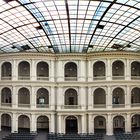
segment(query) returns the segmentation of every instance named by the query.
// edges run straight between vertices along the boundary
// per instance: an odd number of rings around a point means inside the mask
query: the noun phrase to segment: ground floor
[[[36,132],[34,133],[41,131],[57,133],[90,133],[94,134],[99,132],[104,133],[107,135],[112,135],[116,132],[120,131],[125,132],[130,132],[135,131],[140,128],[140,114],[136,113],[135,114],[129,113],[115,114],[111,113],[105,114],[95,114],[91,113],[87,114],[81,113],[73,113],[75,114],[69,113],[62,113],[54,114],[56,113],[44,114],[29,114],[1,113],[0,125],[0,129],[2,130],[6,128],[12,132],[25,131]]]

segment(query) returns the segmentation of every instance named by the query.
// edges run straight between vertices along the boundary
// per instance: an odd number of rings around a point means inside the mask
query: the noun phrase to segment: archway
[[[1,128],[2,130],[10,132],[11,130],[11,116],[8,114],[2,114],[1,119]]]
[[[39,90],[38,88],[37,95],[37,106],[38,108],[41,107],[39,108],[45,107],[49,107],[49,94],[48,90],[44,88],[40,88]]]
[[[1,73],[1,79],[4,80],[11,80],[12,72],[12,67],[10,62],[5,62],[2,64]]]
[[[139,131],[140,131],[140,114],[136,114],[132,116],[131,120],[131,124],[132,132]]]
[[[20,90],[19,88],[18,95],[18,106],[21,107],[30,107],[30,93],[28,89],[26,88],[21,88]]]
[[[46,116],[39,116],[37,119],[37,130],[38,132],[43,131],[49,132],[49,118]]]
[[[97,108],[95,107],[99,108],[106,107],[106,97],[105,90],[101,88],[99,88],[95,90],[94,93],[94,97],[93,95],[94,99],[94,108]]]
[[[67,62],[69,63],[65,64],[64,72],[65,80],[73,80],[71,81],[76,80],[77,80],[77,65],[76,64],[72,62]]]
[[[113,118],[113,129],[114,133],[126,132],[125,131],[125,120],[123,116],[117,116]]]
[[[125,99],[124,90],[121,88],[115,88],[113,91],[112,99],[113,107],[124,107],[125,105]]]
[[[37,80],[48,80],[49,74],[49,67],[47,63],[45,62],[39,62],[37,65]]]
[[[140,106],[140,88],[136,87],[132,89],[131,94],[131,105],[132,107],[139,106]]]
[[[105,63],[101,61],[96,62],[93,66],[93,79],[96,80],[104,80],[105,78]]]
[[[123,62],[118,60],[119,61],[115,61],[112,65],[112,78],[115,79],[124,79],[124,63]]]
[[[30,132],[30,120],[28,116],[24,115],[20,115],[18,118],[18,132]]]
[[[105,117],[101,116],[96,116],[94,119],[94,132],[97,133],[105,133],[106,131],[106,121]]]
[[[30,78],[30,64],[28,62],[24,61],[23,61],[19,63],[18,68],[18,77],[19,75],[18,79],[21,80],[29,80]]]
[[[8,88],[6,87],[2,89],[1,94],[1,105],[4,106],[11,106],[12,100],[11,90]]]
[[[131,79],[140,79],[140,62],[135,61],[131,63]]]
[[[75,89],[68,89],[67,91],[66,89],[65,96],[65,105],[69,106],[67,105],[72,106],[73,106],[78,104],[78,100],[77,95],[78,97],[77,92]]]
[[[66,133],[77,133],[78,131],[78,125],[77,118],[74,116],[68,116],[65,120],[65,125],[66,125],[65,129]]]

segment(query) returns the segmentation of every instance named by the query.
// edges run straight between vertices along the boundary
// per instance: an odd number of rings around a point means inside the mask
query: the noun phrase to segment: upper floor
[[[61,56],[57,55],[53,56],[48,56],[44,54],[43,55],[39,54],[40,55],[30,53],[28,54],[24,53],[18,54],[9,54],[1,56],[0,63],[0,79],[3,80],[11,80],[15,81],[20,80],[28,80],[35,81],[39,80],[55,82],[70,81],[79,81],[88,82],[100,80],[140,80],[140,55],[136,53],[129,53],[129,56],[126,52],[120,53],[121,52],[115,53],[110,53],[112,54],[105,52],[107,53],[101,53],[86,55],[76,55],[72,54]],[[5,57],[7,57],[6,61],[5,62]]]

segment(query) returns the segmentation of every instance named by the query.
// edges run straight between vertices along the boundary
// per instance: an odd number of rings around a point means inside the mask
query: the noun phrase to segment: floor
[[[104,140],[116,140],[115,136],[109,136],[105,135],[104,138]]]

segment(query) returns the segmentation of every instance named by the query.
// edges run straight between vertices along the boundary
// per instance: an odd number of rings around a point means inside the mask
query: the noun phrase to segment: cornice
[[[139,82],[140,80],[135,80],[131,81],[121,80],[113,81],[115,80],[110,81],[102,80],[104,81],[99,81],[83,82],[77,82],[79,81],[72,82],[74,81],[68,82],[64,81],[62,82],[58,82],[42,81],[0,81],[0,86],[2,87],[9,86],[13,86],[17,87],[21,86],[36,87],[93,87],[110,86],[140,86],[140,82]]]
[[[0,59],[6,59],[4,60],[11,59],[39,59],[44,58],[42,59],[46,58],[47,60],[47,58],[51,60],[51,59],[54,60],[54,59],[59,60],[69,60],[69,59],[71,60],[80,59],[84,60],[97,58],[116,58],[120,57],[125,58],[140,58],[140,53],[136,52],[129,52],[119,51],[116,51],[112,52],[97,52],[84,54],[80,53],[70,53],[60,54],[44,53],[36,53],[28,52],[12,53],[0,54]]]

